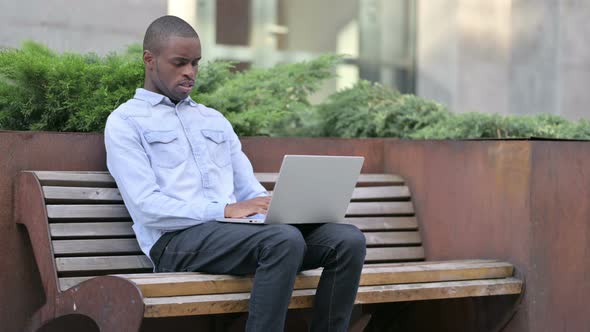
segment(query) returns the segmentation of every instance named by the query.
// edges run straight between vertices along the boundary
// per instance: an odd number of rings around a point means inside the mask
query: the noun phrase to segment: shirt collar
[[[153,106],[155,106],[163,102],[173,105],[173,104],[169,98],[163,95],[147,90],[143,88],[137,88],[133,99],[137,99],[145,101],[149,103]],[[192,106],[197,106],[197,103],[189,96],[188,96],[180,102],[182,103],[185,102],[190,104]]]

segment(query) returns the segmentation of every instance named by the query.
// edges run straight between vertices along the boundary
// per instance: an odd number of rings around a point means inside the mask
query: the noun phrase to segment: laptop
[[[283,160],[270,203],[267,215],[259,215],[243,218],[221,218],[217,220],[221,222],[257,224],[295,224],[318,223],[331,223],[343,221],[364,161],[364,157],[348,156],[326,156],[286,155]]]

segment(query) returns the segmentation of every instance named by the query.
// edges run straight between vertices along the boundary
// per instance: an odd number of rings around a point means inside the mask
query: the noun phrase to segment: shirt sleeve
[[[141,142],[140,134],[130,119],[125,119],[115,114],[110,114],[105,129],[105,143],[107,155],[107,168],[116,181],[126,206],[129,211],[134,222],[150,228],[157,229],[165,232],[183,229],[223,217],[225,207],[228,202],[210,201],[203,199],[187,202],[174,198],[162,193],[156,181],[156,177],[151,167],[150,162]]]
[[[254,175],[253,168],[247,156],[243,153],[241,144],[238,137],[233,130],[230,124],[230,144],[234,181],[234,193],[238,202],[254,198],[256,197],[269,196],[268,192],[260,183]]]

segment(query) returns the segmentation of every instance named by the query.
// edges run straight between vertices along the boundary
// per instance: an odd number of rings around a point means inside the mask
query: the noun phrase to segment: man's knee
[[[361,249],[364,251],[367,245],[366,239],[364,234],[356,226],[350,225],[343,225],[346,230],[343,234],[345,244],[354,249]]]
[[[338,227],[337,233],[339,237],[339,245],[340,249],[347,252],[364,260],[366,249],[366,239],[363,233],[356,227],[352,225],[344,224],[339,224]]]
[[[300,231],[296,228],[290,225],[269,225],[270,231],[271,232],[270,237],[273,239],[270,241],[274,243],[274,247],[280,250],[283,250],[296,257],[302,258],[305,252],[306,248],[306,244],[304,239]]]

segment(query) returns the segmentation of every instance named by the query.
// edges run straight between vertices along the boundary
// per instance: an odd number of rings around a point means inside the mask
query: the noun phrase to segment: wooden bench
[[[39,309],[31,319],[29,329],[35,330],[56,318],[72,314],[86,315],[95,321],[102,331],[138,331],[144,318],[247,312],[251,278],[197,273],[153,273],[151,262],[140,250],[131,227],[132,223],[115,183],[107,172],[70,172],[26,171],[18,174],[15,221],[25,225],[31,238],[32,246],[45,291],[45,305]],[[490,260],[472,260],[437,262],[426,262],[409,189],[399,176],[383,174],[361,174],[344,222],[356,225],[364,232],[367,241],[367,254],[356,302],[361,304],[517,294],[522,293],[523,281],[513,276],[514,270],[512,264]],[[303,271],[297,278],[290,308],[310,308],[312,301],[321,270]],[[257,173],[257,178],[271,191],[277,174]]]

